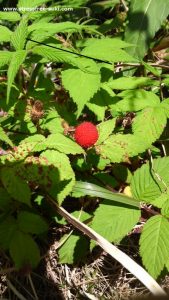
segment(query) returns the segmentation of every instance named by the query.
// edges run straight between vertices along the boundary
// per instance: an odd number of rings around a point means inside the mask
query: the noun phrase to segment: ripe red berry
[[[90,147],[94,145],[98,139],[99,134],[96,126],[90,122],[84,122],[82,123],[76,127],[74,137],[75,137],[75,141],[81,146],[85,148],[86,148]]]

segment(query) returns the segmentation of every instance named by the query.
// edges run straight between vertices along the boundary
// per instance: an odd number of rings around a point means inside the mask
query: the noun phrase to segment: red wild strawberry
[[[98,139],[99,134],[96,126],[90,122],[84,122],[82,123],[76,127],[74,137],[76,142],[81,146],[85,148],[86,148],[90,147],[94,145]]]

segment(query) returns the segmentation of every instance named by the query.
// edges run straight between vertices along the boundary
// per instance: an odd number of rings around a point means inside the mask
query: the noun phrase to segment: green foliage
[[[23,50],[25,45],[27,34],[27,21],[26,19],[22,19],[19,25],[13,33],[11,37],[11,42],[14,47],[16,51],[19,50]]]
[[[11,38],[11,33],[12,35],[11,29],[10,31],[7,27],[0,25],[1,36],[0,37],[0,42],[9,42]]]
[[[169,236],[169,224],[167,219],[161,216],[155,216],[148,220],[144,227],[143,231],[141,235],[140,244],[140,251],[143,261],[144,264],[151,275],[155,278],[160,275],[160,274],[168,260]]]
[[[128,49],[128,53],[132,55],[137,58],[142,59],[146,53],[150,44],[151,39],[152,39],[164,20],[165,20],[169,13],[168,0],[158,0],[160,1],[152,0],[141,0],[143,1],[135,0],[131,0],[129,14],[128,18],[129,22],[126,29],[125,34],[125,41],[134,45]],[[156,16],[158,11],[158,17]]]

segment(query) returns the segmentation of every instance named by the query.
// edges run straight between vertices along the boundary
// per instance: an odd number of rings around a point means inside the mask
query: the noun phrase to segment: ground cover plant
[[[55,227],[61,231],[57,252],[59,264],[83,264],[98,244],[106,251],[99,236],[118,246],[126,236],[139,235],[139,253],[142,265],[147,271],[151,278],[156,280],[169,272],[169,136],[168,132],[169,104],[168,28],[169,0],[157,0],[105,1],[101,2],[85,1],[70,1],[55,2],[43,0],[21,0],[16,3],[17,11],[0,11],[0,178],[0,248],[5,261],[10,269],[28,274],[37,267],[46,254],[43,250],[49,248],[48,239],[51,230]],[[72,6],[73,11],[63,11],[67,6]],[[53,10],[57,4],[62,10]],[[35,7],[45,8],[40,10],[34,10]],[[92,232],[96,232],[96,237],[92,237]],[[24,6],[33,9],[23,10]]]

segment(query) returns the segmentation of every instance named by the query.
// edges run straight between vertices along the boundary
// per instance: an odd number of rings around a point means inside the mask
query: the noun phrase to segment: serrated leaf
[[[85,28],[83,25],[76,23],[68,21],[67,22],[51,23],[44,22],[42,26],[42,22],[35,23],[29,26],[28,29],[29,32],[40,30],[47,31],[51,33],[51,35],[53,35],[60,32],[77,32]]]
[[[22,153],[25,152],[25,155],[32,152],[39,152],[46,149],[46,139],[43,135],[39,134],[34,134],[34,135],[27,138],[23,139],[17,148],[17,152],[20,153],[18,152]]]
[[[110,62],[117,62],[121,61],[125,62],[130,61],[137,61],[125,51],[124,50],[108,46],[108,44],[106,47],[102,40],[104,39],[98,39],[98,41],[96,44],[90,45],[86,47],[82,50],[81,54],[92,57],[93,58],[102,60]]]
[[[12,84],[17,73],[21,64],[22,64],[25,59],[27,52],[24,50],[19,50],[15,52],[14,52],[11,60],[9,66],[7,75],[8,75],[7,92],[7,103],[9,100],[10,92],[12,85]]]
[[[37,46],[32,49],[32,52],[41,56],[45,58],[49,61],[57,62],[61,63],[67,63],[80,68],[83,69],[85,69],[85,67],[83,67],[82,60],[77,57],[76,53],[71,53],[65,52],[61,50],[57,49],[53,49],[46,46]],[[59,46],[57,45],[52,45],[55,46]],[[88,58],[87,61],[89,61]]]
[[[97,38],[91,38],[80,40],[76,43],[78,43],[78,46],[85,47],[86,47],[90,46],[99,48],[101,46],[112,50],[117,49],[119,49],[129,47],[133,45],[128,43],[118,38],[117,38],[104,37],[99,39]],[[80,46],[79,44],[80,42]]]
[[[104,119],[106,109],[110,106],[111,106],[112,102],[112,97],[114,96],[114,92],[105,84],[101,84],[101,86],[99,90],[95,93],[93,97],[90,101],[91,102],[86,103],[86,106],[93,112],[94,112],[97,117],[98,121],[103,121]]]
[[[0,31],[1,33],[0,38],[0,42],[9,42],[11,38],[12,31],[10,31],[7,27],[0,25]]]
[[[17,224],[15,219],[13,219],[15,218],[11,216],[9,217],[8,217],[3,221],[0,224],[0,246],[5,250],[9,249],[10,243],[13,236],[17,229]]]
[[[52,180],[53,180],[53,184],[50,189],[48,188],[49,193],[56,199],[58,200],[59,204],[61,204],[65,197],[71,192],[75,182],[75,176],[70,164],[68,157],[64,154],[54,150],[48,150],[41,153],[40,158],[42,158],[46,160],[46,164],[52,165],[56,168],[58,169],[59,175],[59,181],[63,181],[63,185],[61,190],[58,191],[59,185],[58,178],[53,177]]]
[[[16,22],[20,20],[21,18],[20,14],[15,11],[10,12],[0,11],[0,20],[6,20],[10,22]]]
[[[159,103],[160,105],[160,100],[158,96],[152,92],[151,91],[147,91],[140,89],[136,90],[127,90],[122,92],[118,94],[118,97],[122,97],[123,99],[119,101],[115,102],[117,103],[112,105],[111,106],[112,111],[115,110],[123,112],[132,111],[138,111],[145,108],[146,107],[153,107],[158,105]]]
[[[10,255],[14,262],[17,269],[19,269],[26,266],[31,266],[32,268],[36,268],[40,260],[40,254],[39,249],[37,245],[31,236],[20,231],[16,231],[11,240],[10,247],[9,249]]]
[[[161,194],[163,192],[165,192],[166,188],[169,184],[169,178],[168,174],[169,166],[169,157],[162,157],[164,158],[160,158],[153,160],[153,170],[151,170],[151,166],[149,163],[145,164],[135,172],[133,177],[131,181],[131,186],[132,194],[135,198],[140,200],[141,201],[143,200],[149,203],[153,203]],[[154,174],[156,173],[157,175]]]
[[[90,227],[96,231],[98,233],[109,241],[112,242],[120,242],[121,239],[131,231],[133,227],[137,224],[141,215],[140,210],[138,209],[130,208],[119,206],[115,206],[104,200],[95,211],[93,220]]]
[[[62,71],[62,82],[65,89],[69,91],[69,93],[73,100],[77,105],[78,109],[78,116],[79,116],[83,109],[85,105],[94,95],[98,90],[100,86],[100,81],[101,77],[99,73],[93,74],[88,73],[78,69],[67,69],[69,70]],[[93,61],[93,65],[96,67],[96,71],[98,71],[97,66]]]
[[[22,19],[20,23],[17,27],[15,31],[15,33],[14,31],[11,37],[11,42],[15,49],[18,50],[23,50],[25,45],[27,34],[27,19],[23,18],[25,19]]]
[[[165,112],[160,106],[155,106],[157,107],[150,107],[146,108],[136,117],[135,117],[133,122],[132,127],[134,134],[143,139],[145,140],[143,141],[148,143],[146,144],[151,144],[159,138],[163,131],[166,125],[167,118]]]
[[[145,77],[123,77],[116,79],[112,79],[108,82],[108,86],[113,89],[124,90],[134,89],[146,86],[150,86],[153,85],[154,81],[152,79]]]
[[[147,148],[147,144],[142,141],[139,136],[134,135],[130,134],[115,134],[113,135],[112,135],[101,144],[96,146],[96,150],[102,157],[110,159],[111,162],[124,162],[128,161],[129,158],[139,154],[143,152]]]
[[[160,1],[152,0],[132,0],[130,6],[128,20],[129,21],[126,27],[125,34],[125,41],[129,43],[136,44],[128,49],[127,52],[136,58],[142,59],[146,53],[150,45],[151,40],[154,36],[157,30],[160,29],[162,22],[165,20],[169,13],[169,9],[168,0],[158,0]]]
[[[67,238],[68,238],[61,248],[60,248],[58,252],[59,256],[59,263],[63,263],[72,264],[78,262],[80,262],[87,252],[89,243],[86,237],[81,235],[77,233],[73,233],[69,238],[68,236],[70,235],[64,235],[60,241],[61,242]]]
[[[150,274],[155,278],[157,278],[160,274],[164,267],[165,263],[166,263],[169,256],[168,254],[169,250],[169,223],[167,219],[159,215],[158,216],[154,216],[149,219],[144,226],[141,236],[140,241],[140,252],[143,262],[144,265]]]
[[[68,154],[79,154],[84,153],[84,150],[79,145],[69,138],[60,133],[55,133],[57,134],[53,134],[49,135],[47,139],[46,140],[46,148],[51,149],[55,149],[63,153]]]
[[[26,233],[39,234],[46,232],[48,230],[48,226],[47,224],[41,216],[27,211],[20,211],[18,215],[17,222],[20,230]]]
[[[99,133],[99,137],[97,141],[96,145],[98,145],[102,143],[110,136],[114,129],[116,124],[116,120],[115,118],[113,119],[102,122],[97,126]]]
[[[5,188],[11,196],[13,198],[18,201],[26,204],[29,206],[30,206],[30,202],[31,194],[30,189],[27,183],[18,176],[17,175],[15,169],[5,167],[1,169],[1,173],[0,176],[3,184]]]
[[[13,147],[13,143],[12,142],[8,136],[5,132],[1,126],[0,128],[0,140],[8,144],[12,147]]]
[[[14,52],[4,51],[0,51],[0,67],[1,67],[9,63],[12,57],[13,53]]]

